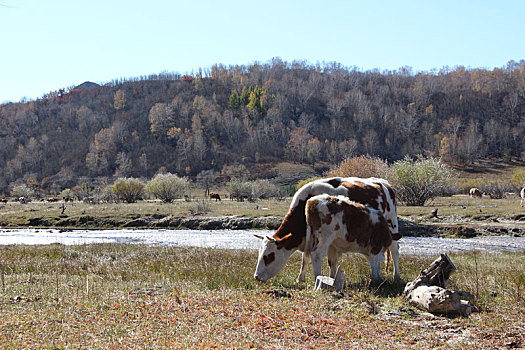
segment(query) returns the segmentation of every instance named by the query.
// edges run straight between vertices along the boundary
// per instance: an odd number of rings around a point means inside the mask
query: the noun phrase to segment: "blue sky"
[[[348,67],[355,66],[362,70],[394,70],[408,65],[416,72],[447,67],[487,68],[504,67],[508,61],[525,59],[525,0],[445,0],[437,1],[379,0],[341,1],[279,0],[254,1],[154,0],[143,1],[127,0],[0,0],[0,102],[18,101],[23,97],[35,99],[49,92],[77,85],[85,81],[104,83],[123,77],[127,78],[167,71],[184,74],[219,63],[227,65],[247,65],[256,61],[265,62],[276,56],[286,61],[305,60],[313,64],[334,61]]]

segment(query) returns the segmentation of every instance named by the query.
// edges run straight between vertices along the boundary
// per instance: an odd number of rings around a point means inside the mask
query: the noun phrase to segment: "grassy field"
[[[27,227],[31,220],[38,219],[43,222],[50,222],[49,226],[54,226],[62,220],[70,220],[75,219],[79,227],[87,228],[106,227],[118,227],[129,221],[139,218],[155,216],[159,217],[168,216],[182,217],[217,216],[231,216],[252,217],[271,216],[280,218],[285,216],[292,198],[286,198],[282,200],[260,200],[256,202],[241,202],[226,200],[219,202],[212,200],[198,200],[190,202],[179,200],[169,204],[158,201],[141,201],[137,203],[114,203],[88,204],[80,202],[66,203],[66,209],[62,215],[62,203],[32,202],[25,204],[14,202],[0,205],[0,227]],[[471,198],[467,195],[455,195],[451,197],[439,197],[421,207],[398,206],[398,214],[402,217],[410,217],[416,221],[424,220],[433,210],[437,208],[439,217],[450,217],[460,219],[479,219],[495,218],[512,219],[518,215],[525,214],[525,209],[520,206],[520,199],[516,195],[501,199],[492,199],[487,196],[480,198]],[[91,218],[97,218],[96,222],[91,221]]]
[[[136,203],[112,203],[88,204],[81,202],[65,203],[66,209],[62,215],[62,203],[51,203],[35,201],[25,204],[10,202],[0,206],[0,226],[8,227],[28,226],[29,221],[33,219],[55,223],[68,218],[86,218],[84,227],[89,227],[89,218],[97,218],[97,225],[106,225],[106,227],[116,227],[131,220],[152,216],[196,217],[201,216],[230,216],[234,215],[248,217],[271,216],[283,217],[287,212],[290,200],[260,200],[254,203],[250,202],[241,202],[226,200],[220,202],[206,199],[188,202],[183,200],[178,200],[172,203],[163,203],[159,201],[140,201]]]
[[[342,295],[312,291],[312,275],[310,267],[306,285],[294,283],[299,268],[300,256],[296,253],[279,275],[265,284],[259,284],[252,278],[258,252],[248,251],[101,244],[77,246],[0,246],[0,344],[7,349],[35,348],[56,349],[98,348],[102,349],[219,348],[349,348],[370,349],[393,348],[421,349],[444,348],[517,348],[525,346],[525,317],[522,312],[525,306],[525,267],[523,254],[474,254],[450,255],[458,270],[452,275],[450,288],[468,291],[476,295],[476,311],[468,318],[450,318],[422,313],[408,305],[401,295],[404,285],[393,285],[390,276],[382,286],[372,287],[368,286],[369,268],[365,259],[356,255],[346,255],[341,262],[347,275],[348,286]],[[401,276],[405,282],[414,279],[435,257],[401,256]]]

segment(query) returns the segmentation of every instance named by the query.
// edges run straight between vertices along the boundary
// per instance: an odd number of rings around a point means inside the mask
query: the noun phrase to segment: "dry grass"
[[[365,259],[350,254],[342,260],[343,269],[347,272],[349,285],[343,296],[334,296],[329,293],[315,293],[311,290],[312,278],[307,281],[307,286],[294,284],[299,267],[299,255],[294,255],[282,272],[267,284],[258,284],[253,279],[256,251],[214,250],[208,249],[99,244],[80,246],[0,246],[1,287],[0,294],[0,343],[5,348],[128,348],[149,349],[172,348],[346,348],[374,349],[390,347],[401,348],[478,348],[487,349],[525,346],[525,318],[520,311],[524,309],[525,267],[522,254],[468,254],[451,256],[459,271],[452,275],[451,288],[466,290],[477,295],[476,305],[480,310],[467,318],[450,319],[423,314],[408,306],[400,295],[404,286],[387,281],[384,285],[372,288],[367,285],[369,272]],[[434,258],[401,256],[402,279],[411,280]]]
[[[437,207],[439,216],[454,216],[468,218],[483,216],[490,216],[510,218],[520,214],[525,214],[525,209],[520,206],[520,200],[519,195],[511,195],[502,199],[492,199],[486,195],[481,198],[472,198],[467,195],[456,195],[449,197],[438,197],[424,206],[415,206],[411,207],[405,206],[398,206],[398,214],[402,216],[411,216],[420,217],[427,216]]]
[[[142,201],[135,203],[112,203],[88,204],[81,202],[65,203],[66,209],[62,215],[62,203],[51,203],[34,201],[26,204],[15,202],[10,202],[4,205],[0,205],[0,226],[27,226],[29,220],[37,218],[54,222],[63,218],[96,217],[100,223],[106,220],[108,227],[113,227],[130,220],[154,215],[182,217],[203,215],[210,216],[230,216],[234,215],[248,217],[271,216],[283,217],[288,209],[290,200],[260,200],[256,202],[241,202],[229,200],[218,201],[199,198],[189,202],[179,200],[172,203],[163,203],[159,201]]]
[[[180,200],[173,203],[162,203],[158,201],[142,201],[130,204],[126,203],[106,203],[93,205],[80,202],[66,203],[65,215],[61,215],[61,203],[32,202],[27,204],[12,202],[0,206],[0,226],[27,226],[31,219],[38,218],[55,222],[64,218],[97,218],[97,225],[107,221],[107,227],[118,227],[127,221],[152,215],[181,217],[192,216],[229,216],[234,215],[246,217],[272,216],[277,217],[284,217],[289,208],[290,198],[281,201],[273,199],[254,202],[241,202],[226,200],[219,202],[201,199],[190,202]],[[422,207],[398,206],[398,215],[403,216],[411,216],[416,220],[425,218],[437,207],[439,217],[467,218],[471,219],[492,217],[509,219],[521,214],[525,214],[525,209],[520,206],[520,198],[516,195],[501,199],[492,199],[487,196],[480,198],[471,198],[467,195],[455,195],[451,197],[439,197]],[[89,221],[82,227],[89,228]]]

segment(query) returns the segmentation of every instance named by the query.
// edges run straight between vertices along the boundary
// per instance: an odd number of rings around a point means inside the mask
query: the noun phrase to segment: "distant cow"
[[[294,196],[288,212],[274,235],[270,237],[257,237],[263,240],[260,249],[255,275],[256,280],[265,281],[277,274],[293,252],[298,251],[304,252],[301,267],[297,281],[302,283],[305,279],[305,270],[309,256],[309,248],[307,244],[307,225],[305,211],[307,200],[319,194],[326,194],[334,196],[343,195],[351,200],[368,206],[381,212],[387,223],[392,237],[391,245],[389,250],[394,264],[394,277],[396,281],[400,280],[399,271],[399,250],[398,241],[401,237],[399,231],[394,192],[387,181],[379,178],[358,178],[352,177],[346,178],[335,177],[316,180],[302,187]],[[331,273],[331,277],[335,277],[335,265]],[[280,264],[276,267],[269,265]]]
[[[217,193],[211,192],[210,195],[210,199],[215,199],[217,201],[221,201],[221,198],[219,194]]]
[[[8,203],[8,199],[4,198],[3,197],[0,201],[0,202],[5,204]]]
[[[525,201],[525,187],[521,189],[520,194],[521,199],[520,204],[521,207],[522,205],[522,208]]]
[[[471,188],[469,191],[469,196],[471,197],[475,197],[482,198],[482,195],[481,191],[477,188]]]

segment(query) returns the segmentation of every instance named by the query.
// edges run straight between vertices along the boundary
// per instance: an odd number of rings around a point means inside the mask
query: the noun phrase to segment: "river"
[[[192,246],[223,249],[258,249],[260,242],[253,234],[268,235],[274,231],[260,230],[255,231],[239,230],[132,230],[127,229],[107,230],[76,230],[66,231],[51,229],[0,229],[0,245],[40,245],[56,243],[67,245],[78,245],[100,243],[120,243],[141,244],[153,246]],[[400,253],[410,255],[433,255],[444,253],[466,251],[486,251],[490,252],[507,251],[525,252],[525,237],[506,237],[480,237],[465,239],[426,237],[403,237],[400,241]]]

